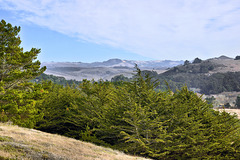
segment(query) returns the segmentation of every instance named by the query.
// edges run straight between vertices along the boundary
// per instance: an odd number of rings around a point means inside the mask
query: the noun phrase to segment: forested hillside
[[[0,75],[1,79],[0,84],[0,108],[1,112],[0,119],[1,122],[11,122],[20,126],[32,128],[51,133],[55,133],[66,136],[94,143],[98,145],[106,146],[123,151],[130,154],[139,155],[155,159],[236,159],[240,157],[240,122],[235,115],[231,115],[225,112],[219,112],[212,109],[212,105],[208,103],[195,93],[189,90],[186,86],[173,91],[165,83],[165,90],[155,90],[159,83],[152,78],[151,75],[144,73],[137,67],[135,69],[135,75],[132,80],[125,82],[121,81],[117,83],[103,81],[93,82],[95,81],[84,80],[77,86],[65,86],[46,81],[37,84],[28,81],[35,78],[44,72],[45,67],[40,68],[40,61],[35,61],[40,50],[34,49],[28,52],[24,52],[20,45],[20,38],[17,36],[20,31],[20,27],[14,27],[10,24],[2,20],[0,24],[0,64],[1,70]],[[162,84],[166,82],[160,81]]]

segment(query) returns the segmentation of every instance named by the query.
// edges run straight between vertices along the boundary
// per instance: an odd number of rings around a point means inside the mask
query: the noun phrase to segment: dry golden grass
[[[137,157],[124,154],[124,153],[107,148],[97,146],[90,143],[84,142],[58,135],[52,134],[47,133],[32,129],[23,128],[3,123],[0,123],[0,159],[8,158],[25,159],[63,159],[95,160],[146,160],[145,158]]]

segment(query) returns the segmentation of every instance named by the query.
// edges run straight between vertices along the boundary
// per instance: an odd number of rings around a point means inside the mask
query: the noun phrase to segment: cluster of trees
[[[225,112],[221,113],[212,109],[210,105],[185,87],[173,93],[171,90],[162,91],[155,91],[155,87],[159,84],[151,82],[151,78],[147,76],[143,78],[141,70],[137,69],[138,71],[134,80],[130,82],[126,82],[116,85],[110,82],[93,82],[85,80],[78,87],[65,87],[58,85],[52,84],[48,90],[49,94],[44,99],[38,106],[43,111],[44,115],[43,119],[37,122],[36,127],[41,130],[52,133],[56,133],[110,147],[124,151],[128,153],[146,156],[156,159],[201,158],[217,159],[226,158],[235,158],[240,156],[240,145],[239,141],[240,135],[239,131],[240,127],[239,121],[236,116],[232,116]]]
[[[234,91],[239,92],[240,90],[240,72],[229,72],[225,73],[215,73],[208,77],[209,76],[201,76],[203,77],[202,80],[203,78],[202,84],[200,81],[199,84],[199,88],[200,88],[202,93],[207,94],[215,94],[223,92],[229,92]]]
[[[172,92],[169,88],[164,91],[157,91],[156,88],[159,84],[150,77],[149,74],[144,74],[136,67],[136,74],[131,81],[115,83],[102,81],[96,82],[85,80],[78,85],[66,86],[55,84],[50,81],[44,81],[38,84],[29,82],[30,79],[39,75],[46,69],[40,67],[40,63],[35,61],[36,57],[40,50],[33,49],[29,52],[23,52],[19,46],[20,42],[18,35],[20,28],[14,27],[2,20],[0,24],[0,39],[1,43],[0,54],[0,72],[0,108],[2,112],[0,116],[2,122],[11,120],[16,124],[23,126],[36,128],[46,132],[55,133],[87,141],[121,150],[131,154],[140,155],[156,159],[188,159],[192,158],[211,159],[237,159],[240,155],[240,122],[236,117],[224,112],[220,112],[213,110],[211,105],[204,101],[198,95],[184,87],[176,92]]]

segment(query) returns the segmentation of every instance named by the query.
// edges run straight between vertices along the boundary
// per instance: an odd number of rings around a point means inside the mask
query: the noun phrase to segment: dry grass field
[[[30,159],[39,160],[43,159],[60,160],[58,159],[67,160],[127,160],[146,160],[145,158],[137,157],[124,154],[124,153],[107,148],[97,146],[90,143],[84,142],[58,135],[52,134],[47,133],[32,129],[23,128],[16,126],[4,123],[0,123],[0,159],[21,159],[26,160]]]

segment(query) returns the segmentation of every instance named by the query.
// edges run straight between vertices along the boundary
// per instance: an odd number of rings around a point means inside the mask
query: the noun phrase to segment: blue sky
[[[225,55],[230,57],[234,57],[240,54],[240,0],[173,0],[169,1],[163,0],[80,0],[23,0],[19,1],[15,0],[0,0],[0,19],[3,19],[7,22],[21,27],[20,35],[22,40],[22,45],[25,50],[30,50],[31,47],[40,48],[42,51],[39,56],[39,60],[43,62],[50,61],[65,61],[84,62],[103,61],[112,58],[118,58],[132,60],[192,60],[197,57],[204,59]]]

